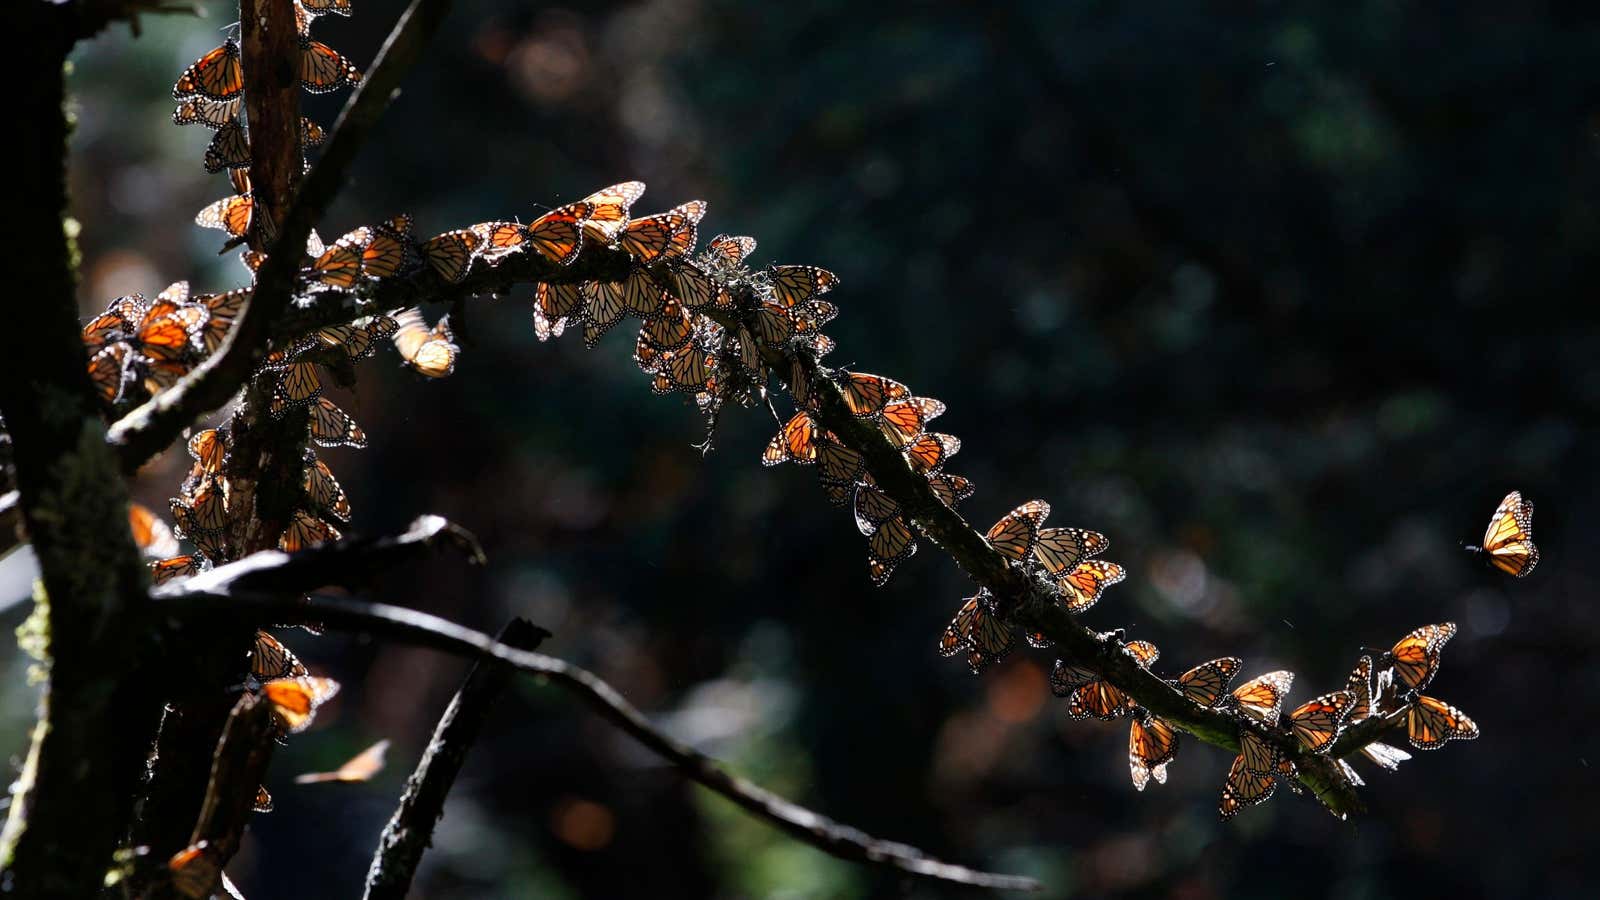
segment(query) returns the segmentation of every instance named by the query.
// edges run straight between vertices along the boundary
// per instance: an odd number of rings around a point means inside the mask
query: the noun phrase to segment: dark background
[[[324,453],[354,499],[358,532],[389,532],[423,511],[443,514],[476,532],[490,555],[482,570],[445,558],[393,574],[372,594],[491,629],[522,614],[557,632],[547,649],[594,668],[665,725],[743,773],[841,820],[964,863],[1043,877],[1053,897],[1589,896],[1597,734],[1595,455],[1600,343],[1594,320],[1600,23],[1578,4],[1416,3],[762,4],[679,0],[571,5],[460,1],[366,150],[323,236],[409,210],[425,234],[543,209],[628,177],[650,183],[640,213],[703,197],[711,206],[702,231],[757,235],[758,260],[821,264],[839,274],[836,363],[890,375],[951,404],[939,426],[967,441],[951,468],[979,485],[965,509],[980,528],[1030,496],[1050,500],[1055,522],[1105,530],[1131,575],[1086,620],[1157,642],[1167,674],[1220,654],[1244,656],[1247,674],[1293,668],[1297,699],[1337,687],[1358,651],[1431,621],[1461,624],[1433,692],[1471,713],[1484,736],[1368,776],[1370,815],[1340,824],[1309,799],[1283,796],[1222,825],[1213,809],[1228,757],[1188,741],[1166,785],[1135,794],[1125,768],[1126,725],[1069,722],[1044,685],[1051,655],[1024,651],[980,680],[933,652],[936,635],[971,583],[927,546],[882,590],[871,588],[849,515],[825,505],[809,471],[760,468],[757,453],[775,426],[764,410],[729,414],[707,459],[693,408],[648,392],[622,328],[589,353],[575,336],[541,346],[531,335],[529,290],[470,306],[457,376],[424,384],[382,354],[343,403],[373,437],[370,450]],[[470,760],[418,883],[417,897],[837,897],[958,894],[835,861],[790,841],[682,780],[560,693],[527,683],[508,696]],[[210,19],[146,17],[139,41],[119,29],[81,49],[72,82],[79,110],[71,175],[84,255],[83,310],[181,278],[209,291],[242,285],[245,270],[189,217],[228,188],[199,167],[209,131],[170,125],[169,85],[237,13],[209,2]],[[278,759],[270,785],[277,799],[231,870],[250,898],[356,895],[375,836],[464,666],[428,651],[293,632],[285,640],[346,690]],[[1485,573],[1460,551],[1511,487],[1534,499],[1544,564],[1524,583]],[[361,0],[354,19],[322,18],[314,35],[367,64],[401,5]],[[368,785],[293,787],[293,773],[330,767],[381,736],[395,741],[389,770]],[[9,647],[4,745],[22,754],[32,695]],[[163,509],[187,460],[168,460],[140,478],[138,494]],[[308,99],[308,113],[330,126],[341,96]]]

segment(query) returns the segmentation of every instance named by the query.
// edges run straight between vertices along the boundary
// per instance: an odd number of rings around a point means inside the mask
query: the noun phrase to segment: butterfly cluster
[[[251,161],[249,130],[243,116],[244,77],[240,45],[232,37],[185,69],[174,84],[172,95],[179,103],[171,118],[176,125],[200,124],[216,131],[204,154],[204,167],[209,173],[228,172],[234,193],[205,207],[194,218],[199,226],[223,230],[232,238],[244,239],[257,226],[268,241],[273,237],[271,217],[259,216],[248,172]],[[298,0],[293,4],[298,42],[295,76],[300,87],[317,95],[360,84],[361,75],[357,67],[338,51],[310,37],[311,25],[322,14],[351,15],[351,0]],[[300,123],[300,153],[323,142],[326,133],[320,125],[302,116]]]

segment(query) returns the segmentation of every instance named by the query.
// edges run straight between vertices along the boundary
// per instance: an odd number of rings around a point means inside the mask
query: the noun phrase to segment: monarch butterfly
[[[195,299],[209,312],[209,318],[201,325],[200,338],[206,354],[214,353],[221,344],[232,324],[252,294],[252,289],[246,288],[219,294],[203,295]]]
[[[670,288],[673,295],[681,301],[686,308],[696,310],[713,303],[717,296],[717,287],[708,275],[692,264],[685,262],[672,270]]]
[[[672,391],[697,393],[715,386],[716,358],[691,344],[676,351],[663,352],[662,357],[662,367],[652,388],[657,394]]]
[[[311,343],[329,349],[336,347],[343,349],[347,358],[352,361],[358,361],[375,353],[377,339],[390,336],[398,328],[395,320],[386,316],[379,316],[364,325],[348,323],[321,328],[311,336]]]
[[[144,313],[134,335],[134,341],[141,355],[153,363],[176,363],[204,344],[200,335],[206,319],[206,309],[200,305],[188,303],[188,288],[186,282],[178,282],[168,287]]]
[[[369,780],[384,768],[386,763],[386,754],[391,742],[387,738],[375,743],[331,772],[299,774],[294,779],[295,784],[307,784],[329,782],[365,782]]]
[[[592,212],[592,207],[587,202],[579,201],[552,210],[530,223],[524,231],[527,240],[539,253],[552,261],[567,266],[576,260],[582,248],[584,223]]]
[[[834,304],[819,300],[813,300],[787,310],[787,315],[792,325],[794,333],[798,335],[817,335],[821,328],[838,317],[838,309]]]
[[[291,553],[323,544],[340,540],[341,534],[335,527],[303,510],[298,510],[293,515],[279,538],[278,549]]]
[[[991,547],[1010,559],[1020,560],[1028,556],[1037,541],[1040,526],[1050,513],[1050,505],[1042,500],[1031,500],[1012,510],[993,525],[984,536]]]
[[[1147,715],[1142,719],[1136,716],[1131,718],[1129,741],[1129,764],[1133,784],[1138,791],[1143,791],[1152,777],[1159,783],[1165,784],[1167,764],[1176,757],[1179,741],[1175,729],[1163,719],[1152,715]]]
[[[844,499],[848,501],[853,493],[855,483],[864,471],[865,463],[861,454],[842,444],[830,433],[825,433],[815,438],[815,457],[818,467],[818,474],[826,489],[831,484],[845,488],[847,492]],[[776,460],[772,465],[783,460]]]
[[[261,688],[262,695],[271,703],[280,722],[289,734],[298,733],[309,727],[318,709],[339,692],[340,684],[331,678],[304,675],[273,679],[264,683]]]
[[[191,502],[187,505],[193,527],[202,532],[218,532],[227,526],[230,501],[229,483],[225,478],[209,476],[201,479],[193,494]]]
[[[177,556],[181,549],[169,526],[152,511],[141,504],[129,503],[129,525],[134,540],[139,549],[148,558],[159,559]]]
[[[1221,819],[1226,821],[1245,809],[1265,802],[1273,796],[1277,783],[1274,777],[1251,772],[1246,766],[1242,755],[1235,759],[1226,778],[1219,801],[1218,808]]]
[[[1205,662],[1185,672],[1171,683],[1191,702],[1206,707],[1214,706],[1223,696],[1242,665],[1242,660],[1232,657],[1224,657]]]
[[[403,214],[371,229],[371,238],[361,250],[361,272],[364,277],[376,280],[394,276],[404,268],[409,259],[411,242],[412,218],[409,214]]]
[[[1373,663],[1371,656],[1361,656],[1348,678],[1344,689],[1352,694],[1353,701],[1347,716],[1347,723],[1353,725],[1370,717],[1376,708],[1372,679]]]
[[[136,356],[128,343],[118,342],[106,346],[93,354],[88,361],[87,369],[90,380],[105,404],[115,404],[122,400],[126,385],[133,380],[132,363]]]
[[[268,254],[258,251],[246,249],[242,251],[239,258],[241,263],[251,272],[253,278],[268,258]]]
[[[914,534],[910,526],[902,516],[896,516],[883,521],[870,536],[868,542],[868,561],[869,575],[875,586],[882,586],[887,582],[898,565],[915,554],[917,547]]]
[[[1524,500],[1517,490],[1506,495],[1493,514],[1480,546],[1467,546],[1466,550],[1484,555],[1487,563],[1515,577],[1525,577],[1533,571],[1539,560],[1539,553],[1533,542],[1531,520],[1534,508],[1531,501]]]
[[[1231,695],[1234,703],[1246,714],[1269,724],[1275,723],[1278,718],[1282,704],[1294,680],[1293,672],[1278,670],[1254,678],[1234,690]]]
[[[757,245],[756,239],[748,236],[735,236],[724,234],[719,234],[708,242],[707,248],[702,255],[704,260],[710,267],[725,270],[736,270],[746,258],[753,253]]]
[[[470,229],[459,229],[436,235],[421,245],[421,253],[423,257],[440,277],[449,283],[458,283],[464,279],[483,239]]]
[[[482,246],[480,253],[493,262],[506,255],[519,251],[525,240],[525,230],[518,222],[492,221],[471,226],[469,230],[479,237]]]
[[[860,484],[855,487],[853,510],[856,523],[861,535],[872,535],[883,521],[900,514],[900,505],[879,489],[871,485]]]
[[[1038,530],[1032,553],[1052,576],[1056,576],[1074,567],[1082,560],[1096,556],[1109,547],[1109,541],[1103,534],[1078,528],[1055,527]]]
[[[1092,717],[1109,721],[1127,714],[1135,706],[1126,694],[1090,670],[1057,661],[1057,671],[1052,676],[1052,688],[1058,691],[1068,687],[1068,717],[1074,719]],[[1123,652],[1135,659],[1142,668],[1148,669],[1159,657],[1159,649],[1150,642],[1137,640],[1126,643],[1122,648]]]
[[[1346,689],[1326,694],[1304,703],[1288,714],[1290,730],[1305,748],[1316,755],[1326,753],[1344,728],[1347,717],[1357,702],[1355,695]]]
[[[346,494],[326,464],[313,456],[308,449],[308,456],[303,485],[307,498],[313,507],[342,523],[348,523],[351,515],[351,508]]]
[[[248,232],[252,221],[253,207],[252,194],[240,194],[221,199],[207,206],[197,213],[194,222],[201,227],[224,230],[230,237],[244,237]]]
[[[800,464],[809,464],[817,461],[819,455],[818,428],[814,420],[804,412],[796,412],[768,443],[762,455],[762,465],[771,466],[792,460]]]
[[[1451,740],[1471,740],[1479,737],[1479,729],[1476,723],[1455,707],[1432,697],[1417,695],[1410,704],[1406,714],[1407,737],[1414,748],[1426,750],[1438,749]]]
[[[568,319],[580,314],[588,300],[584,285],[550,284],[541,282],[536,285],[534,308],[534,319],[535,335],[541,341],[560,336],[565,329]]]
[[[961,441],[956,436],[940,433],[925,433],[912,442],[903,452],[913,471],[925,475],[939,471],[946,461],[961,450]]]
[[[320,446],[327,447],[347,446],[360,449],[367,445],[367,439],[363,430],[345,413],[325,397],[319,397],[311,409],[310,428],[313,441]]]
[[[173,87],[172,95],[175,100],[185,100],[196,97],[214,101],[227,101],[239,97],[243,91],[242,71],[239,44],[230,38],[223,45],[208,52],[184,71]]]
[[[834,273],[817,267],[800,265],[772,265],[767,270],[775,297],[781,305],[791,308],[829,291],[837,286],[838,278]]]
[[[303,677],[309,674],[307,669],[290,650],[271,634],[265,631],[257,630],[250,658],[250,674],[258,682],[263,683],[278,679]]]
[[[302,36],[300,43],[299,81],[301,86],[310,93],[317,94],[326,93],[347,85],[353,87],[361,82],[361,74],[354,64],[340,53],[325,44]]]
[[[793,334],[792,324],[782,307],[772,303],[766,303],[754,310],[749,320],[751,324],[750,331],[764,346],[779,347],[785,344]]]
[[[1376,764],[1391,771],[1398,770],[1399,763],[1410,759],[1411,755],[1404,750],[1385,743],[1375,741],[1363,747],[1361,751],[1363,755]]]
[[[413,307],[394,316],[397,326],[390,338],[406,365],[425,377],[432,378],[443,378],[453,373],[459,349],[455,343],[448,322],[449,315],[442,317],[431,330],[419,310]]]
[[[694,336],[693,320],[676,299],[669,298],[663,306],[660,314],[648,320],[641,329],[641,340],[646,340],[656,348],[663,351],[674,351],[687,345]]]
[[[635,269],[627,278],[620,282],[593,284],[592,291],[594,298],[589,308],[591,312],[603,305],[613,325],[615,321],[614,310],[620,309],[623,314],[631,314],[639,318],[648,320],[664,314],[665,301],[670,299],[677,303],[675,299],[668,296],[653,276],[643,269]]]
[[[239,120],[235,118],[223,125],[213,137],[204,155],[204,167],[208,173],[217,173],[226,168],[235,168],[249,166],[251,162],[250,148],[246,132]]]
[[[837,346],[835,341],[826,335],[817,334],[795,339],[795,346],[810,352],[816,359],[820,359],[833,351]]]
[[[237,118],[242,104],[242,96],[224,101],[212,101],[199,96],[185,100],[175,108],[172,118],[174,124],[181,126],[195,124],[200,124],[213,129],[219,129]]]
[[[342,236],[314,260],[310,267],[313,279],[318,283],[343,290],[352,289],[358,284],[362,269],[362,261],[365,247],[373,238],[373,231],[365,226],[353,230]]]
[[[939,642],[939,651],[945,658],[966,650],[968,664],[975,675],[1006,656],[1016,647],[1013,630],[994,615],[988,590],[981,590],[978,594],[965,600],[941,635]]]
[[[1056,584],[1062,604],[1069,613],[1080,614],[1094,606],[1102,595],[1106,587],[1119,583],[1127,577],[1123,567],[1115,563],[1102,560],[1086,560],[1056,579]]]
[[[353,0],[299,0],[299,4],[313,17],[330,13],[346,17],[351,16],[353,9]]]
[[[305,117],[300,118],[300,141],[302,149],[319,146],[326,140],[326,132],[317,122]]]
[[[645,192],[644,182],[628,181],[607,187],[588,196],[582,202],[588,205],[590,211],[581,225],[585,236],[603,246],[611,246],[629,223],[630,206]]]
[[[971,482],[963,476],[941,473],[934,473],[927,476],[930,488],[941,503],[952,509],[958,504],[971,496],[975,489]]]
[[[686,256],[693,249],[697,238],[697,227],[707,208],[705,201],[694,200],[685,203],[667,212],[632,219],[619,235],[619,245],[639,263],[647,265],[660,259]]]
[[[154,561],[149,563],[152,585],[159,586],[180,578],[188,577],[198,573],[201,567],[200,560],[193,555],[182,555]]]
[[[1456,633],[1457,627],[1453,621],[1421,627],[1411,632],[1394,645],[1392,649],[1382,657],[1379,664],[1392,668],[1394,678],[1408,690],[1420,690],[1426,688],[1436,674],[1440,665],[1442,649]]]
[[[897,448],[903,448],[923,432],[926,424],[944,413],[947,407],[942,402],[932,398],[913,397],[884,404],[878,422],[879,432]]]
[[[323,388],[314,362],[292,362],[280,376],[274,387],[270,403],[270,412],[274,418],[280,418],[289,411],[310,403],[320,396]]]
[[[910,391],[906,386],[883,376],[864,373],[844,372],[836,381],[849,411],[858,418],[868,418],[878,415],[888,402],[910,398]]]

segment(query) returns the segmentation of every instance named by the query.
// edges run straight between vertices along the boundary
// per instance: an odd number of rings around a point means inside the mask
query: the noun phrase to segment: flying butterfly
[[[386,763],[386,755],[391,743],[387,738],[375,743],[331,772],[298,774],[293,781],[297,784],[306,784],[332,782],[365,782],[369,780],[384,768]]]
[[[340,684],[331,678],[303,675],[269,680],[261,686],[261,693],[271,704],[281,724],[288,733],[298,733],[310,726],[318,709],[339,692]]]
[[[1480,734],[1477,724],[1458,709],[1444,702],[1431,697],[1418,695],[1410,703],[1406,715],[1407,737],[1414,748],[1426,750],[1438,749],[1451,740],[1475,740]]]
[[[419,309],[410,308],[395,315],[397,326],[391,337],[394,346],[408,367],[427,378],[443,378],[453,373],[459,351],[448,323],[448,315],[444,316],[430,330]]]
[[[1533,504],[1523,498],[1517,490],[1506,495],[1493,514],[1481,544],[1477,546],[1466,546],[1466,550],[1483,555],[1488,564],[1515,577],[1527,577],[1535,568],[1539,560],[1539,553],[1532,539],[1532,524]]]
[[[1348,715],[1356,703],[1356,696],[1346,689],[1322,695],[1299,706],[1288,714],[1289,728],[1304,748],[1315,754],[1326,753],[1344,728]]]
[[[1167,765],[1176,757],[1179,741],[1175,729],[1163,719],[1152,715],[1131,717],[1129,741],[1129,762],[1132,781],[1137,791],[1143,791],[1151,778],[1160,783],[1166,783]]]
[[[201,98],[213,101],[228,101],[240,96],[244,92],[239,44],[230,38],[223,45],[208,52],[183,72],[173,87],[172,96],[177,100]]]
[[[330,92],[344,86],[354,87],[361,82],[361,74],[352,62],[337,51],[323,43],[302,36],[300,43],[300,49],[298,77],[301,87],[310,93],[317,94]]]
[[[1009,559],[1018,560],[1026,558],[1032,551],[1038,539],[1040,527],[1051,511],[1050,505],[1044,500],[1031,500],[1017,507],[996,522],[986,533],[985,538],[991,547]]]
[[[1126,571],[1118,564],[1103,560],[1087,560],[1077,564],[1074,568],[1056,579],[1060,600],[1067,611],[1073,614],[1081,614],[1095,605],[1107,587],[1122,582],[1126,577]]]
[[[311,407],[310,428],[313,441],[320,446],[327,447],[345,446],[363,449],[367,444],[367,439],[363,430],[345,413],[325,397],[319,397]]]
[[[1242,665],[1242,660],[1232,657],[1223,657],[1206,662],[1188,670],[1171,683],[1191,702],[1206,707],[1213,707],[1223,696]]]
[[[1231,696],[1234,702],[1243,713],[1272,725],[1277,721],[1282,704],[1292,685],[1294,678],[1293,672],[1279,670],[1256,677],[1233,690]]]

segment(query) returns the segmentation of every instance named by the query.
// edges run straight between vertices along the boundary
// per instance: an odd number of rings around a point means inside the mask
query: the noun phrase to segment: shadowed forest
[[[1040,878],[1047,898],[1589,897],[1600,745],[1596,594],[1600,340],[1591,294],[1600,274],[1600,19],[1578,4],[1193,4],[748,3],[684,0],[567,5],[459,0],[384,116],[319,230],[325,238],[408,211],[425,235],[501,217],[528,220],[614,181],[646,181],[645,211],[704,197],[702,232],[756,235],[758,262],[807,262],[837,273],[834,365],[891,375],[950,405],[938,428],[965,441],[957,466],[979,489],[962,510],[980,529],[1029,497],[1049,498],[1055,522],[1104,531],[1129,575],[1083,620],[1161,645],[1164,674],[1219,655],[1299,674],[1295,703],[1341,683],[1355,657],[1427,622],[1457,622],[1439,690],[1479,723],[1482,738],[1363,775],[1368,812],[1340,823],[1309,798],[1288,795],[1222,823],[1215,810],[1229,755],[1189,741],[1165,784],[1132,790],[1123,723],[1069,722],[1049,687],[1052,653],[1022,648],[979,678],[937,652],[939,634],[973,582],[931,545],[875,589],[849,512],[826,504],[807,470],[759,462],[779,423],[763,408],[727,408],[703,457],[704,419],[682,395],[654,396],[636,372],[629,328],[600,339],[535,340],[529,286],[451,314],[461,358],[452,378],[425,381],[382,354],[339,399],[370,436],[370,449],[326,451],[356,511],[347,534],[394,534],[428,511],[476,534],[488,564],[435,556],[380,577],[365,596],[434,613],[490,633],[520,615],[553,632],[540,649],[594,670],[671,734],[780,794],[849,824],[965,865]],[[501,698],[466,764],[411,897],[498,898],[966,896],[959,890],[837,860],[788,838],[697,787],[567,697],[524,678]],[[250,274],[193,215],[228,189],[199,163],[212,131],[172,125],[172,78],[220,41],[237,5],[205,0],[206,17],[144,16],[137,40],[118,23],[71,55],[70,214],[80,223],[80,315],[182,278],[216,292],[248,285]],[[310,730],[278,749],[267,784],[276,809],[256,816],[229,873],[247,898],[357,896],[379,830],[468,664],[439,652],[329,633],[285,638],[312,669],[344,684]],[[1538,504],[1539,572],[1513,581],[1462,552],[1510,489]],[[28,657],[0,641],[0,746],[20,766],[35,708]],[[318,19],[317,36],[365,67],[403,4],[358,0],[355,17]],[[192,462],[180,445],[139,472],[133,498],[161,512]],[[388,768],[367,783],[294,785],[387,737]],[[0,602],[27,596],[32,578],[24,551],[0,561]],[[304,113],[330,126],[345,96],[304,97]]]

